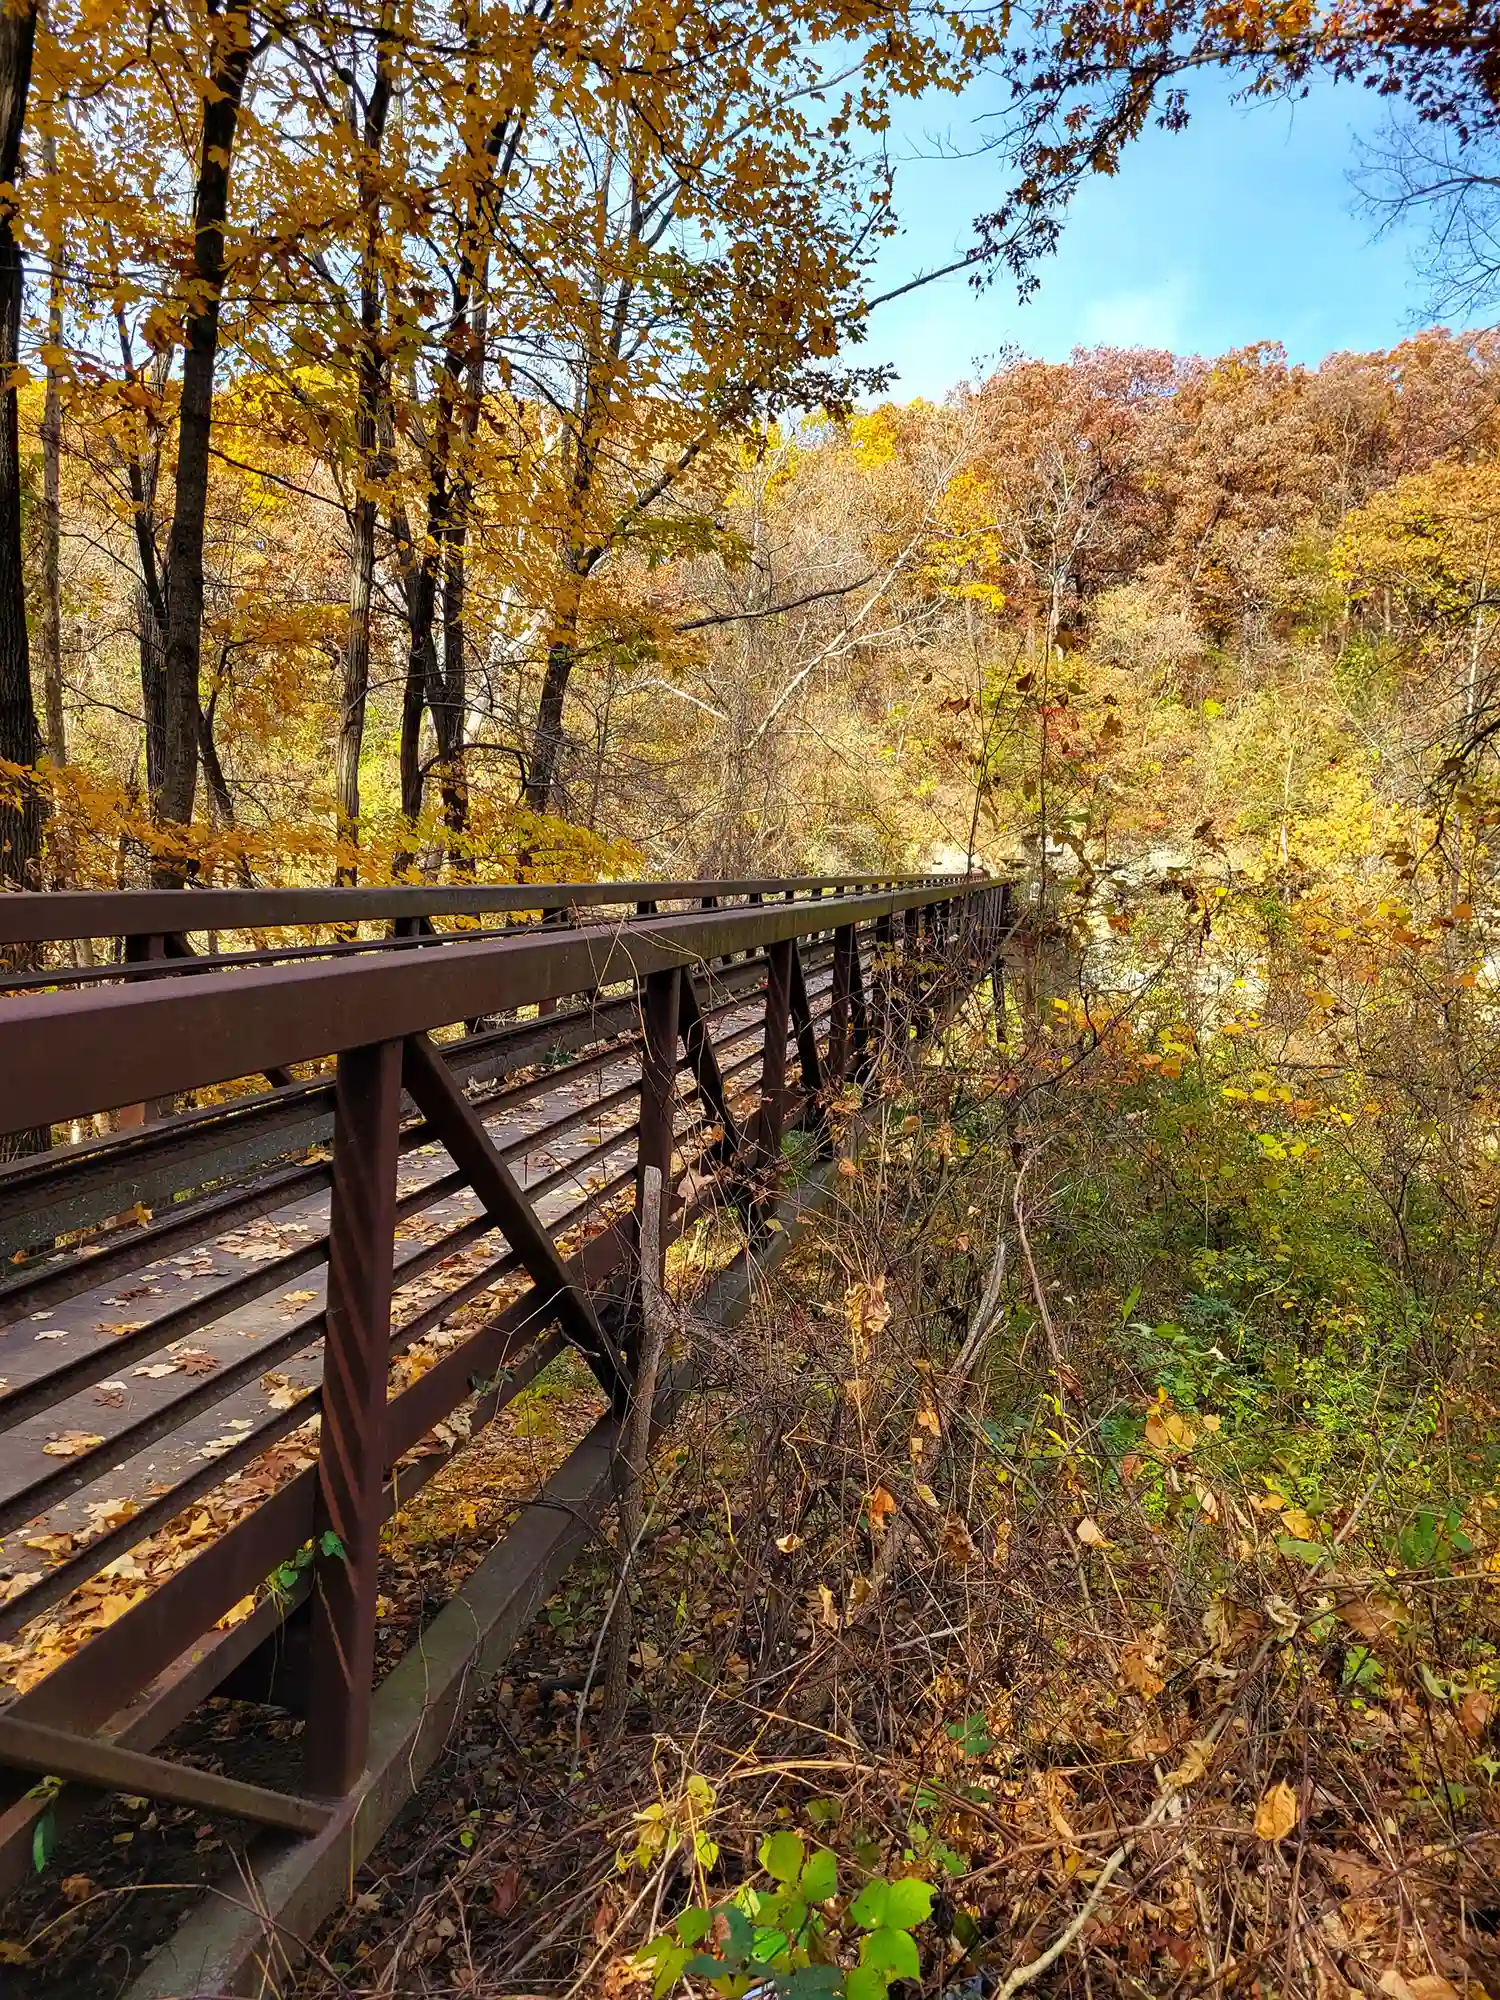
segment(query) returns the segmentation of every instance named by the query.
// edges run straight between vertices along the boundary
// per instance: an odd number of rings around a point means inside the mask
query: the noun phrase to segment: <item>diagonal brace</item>
[[[683,969],[679,988],[679,1009],[680,1031],[685,1051],[698,1091],[724,1132],[720,1147],[723,1156],[732,1157],[740,1152],[744,1137],[731,1108],[713,1044],[703,1017],[695,986],[689,970]]]
[[[403,1078],[405,1087],[536,1283],[541,1310],[555,1313],[568,1337],[583,1351],[607,1392],[613,1397],[628,1394],[628,1374],[617,1344],[601,1325],[587,1297],[572,1284],[554,1242],[491,1141],[483,1123],[426,1034],[406,1037],[403,1050]]]
[[[804,1096],[810,1100],[816,1100],[823,1086],[823,1075],[802,961],[794,939],[792,946],[790,968],[790,1010],[796,1041]]]
[[[319,1802],[204,1771],[98,1739],[8,1716],[0,1716],[0,1763],[45,1776],[70,1780],[101,1790],[143,1796],[305,1834],[318,1833],[328,1822],[332,1808]]]

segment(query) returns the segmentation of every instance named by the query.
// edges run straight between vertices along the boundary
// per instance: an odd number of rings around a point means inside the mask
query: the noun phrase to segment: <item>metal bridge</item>
[[[0,974],[0,1131],[73,1139],[0,1168],[0,1699],[0,1890],[25,1878],[40,1817],[62,1827],[102,1792],[123,1792],[249,1823],[261,1909],[210,1901],[142,1973],[135,1996],[263,1990],[268,1936],[309,1937],[432,1763],[475,1684],[526,1628],[608,1510],[638,1352],[640,1203],[660,1173],[662,1249],[710,1210],[737,1218],[739,1252],[714,1281],[706,1312],[728,1325],[830,1190],[832,1101],[937,1032],[995,965],[1011,923],[1008,886],[985,877],[916,877],[389,889],[68,893],[0,897],[0,950],[23,969]],[[569,1344],[583,1356],[602,1390],[599,1421],[376,1687],[380,1529]],[[274,1702],[306,1717],[300,1769],[277,1789],[159,1754],[164,1741],[215,1692]],[[692,1355],[675,1360],[653,1414],[667,1423],[692,1379]]]

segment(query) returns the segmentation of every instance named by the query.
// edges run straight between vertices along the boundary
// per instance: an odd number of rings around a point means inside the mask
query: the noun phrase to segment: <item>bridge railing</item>
[[[5,1126],[40,1134],[140,1106],[142,1119],[0,1169],[0,1244],[12,1270],[0,1287],[0,1530],[11,1568],[0,1612],[0,1664],[14,1692],[0,1726],[0,1880],[27,1867],[38,1813],[34,1774],[215,1809],[304,1839],[327,1902],[434,1750],[430,1633],[416,1711],[398,1665],[375,1697],[381,1525],[569,1345],[595,1374],[603,1407],[595,1429],[555,1477],[568,1499],[521,1521],[484,1561],[492,1596],[470,1589],[450,1691],[457,1704],[474,1663],[514,1640],[607,1506],[615,1449],[632,1391],[639,1326],[639,1219],[647,1188],[660,1185],[662,1249],[709,1209],[737,1218],[746,1259],[768,1254],[789,1133],[804,1163],[830,1156],[833,1101],[940,1026],[995,961],[1009,924],[1007,885],[974,876],[348,891],[186,891],[0,898],[0,943],[124,938],[112,963],[8,975],[0,1006]],[[149,1754],[202,1699],[219,1689],[276,1700],[305,1714],[303,1769],[273,1790]],[[254,932],[247,948],[188,952],[195,935]],[[299,926],[329,926],[324,940],[267,942]],[[361,941],[360,921],[397,933]]]

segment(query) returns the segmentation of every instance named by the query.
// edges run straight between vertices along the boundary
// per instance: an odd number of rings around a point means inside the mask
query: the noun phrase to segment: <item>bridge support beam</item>
[[[336,1072],[333,1181],[329,1231],[329,1273],[314,1548],[305,1776],[310,1791],[335,1797],[348,1791],[365,1765],[373,1684],[375,1628],[402,1066],[401,1042],[386,1041],[341,1053]]]

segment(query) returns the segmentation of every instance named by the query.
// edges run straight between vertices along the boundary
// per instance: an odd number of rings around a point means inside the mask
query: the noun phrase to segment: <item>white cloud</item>
[[[1079,344],[1174,349],[1182,345],[1191,302],[1192,285],[1185,273],[1176,272],[1154,285],[1122,290],[1089,300],[1082,310]]]

